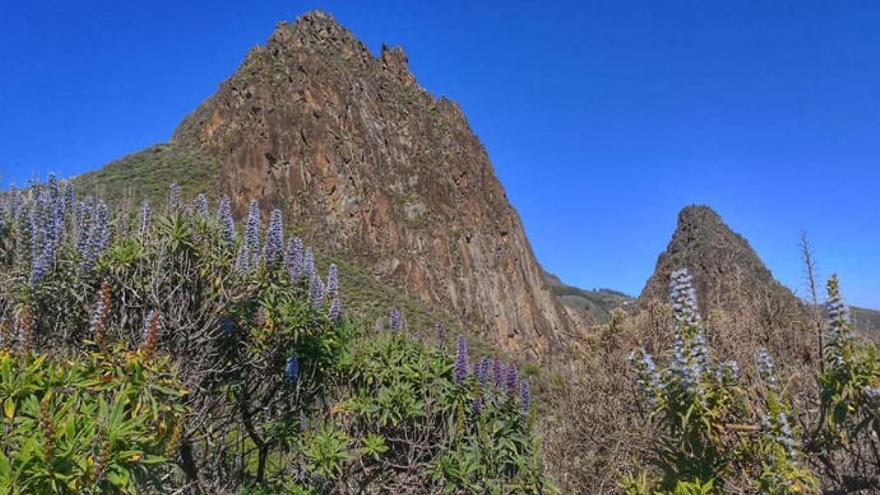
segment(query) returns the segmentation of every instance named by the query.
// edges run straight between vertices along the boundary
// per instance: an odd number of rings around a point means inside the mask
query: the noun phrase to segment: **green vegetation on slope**
[[[218,176],[218,166],[215,160],[185,146],[177,144],[159,144],[112,162],[95,171],[88,172],[73,179],[80,196],[93,195],[121,207],[127,205],[138,205],[143,201],[160,202],[167,198],[168,188],[171,183],[177,183],[184,194],[192,196],[199,192],[205,192],[211,197],[216,196]]]
[[[452,346],[448,337],[416,335],[405,329],[397,310],[377,328],[346,310],[337,265],[324,266],[294,238],[285,243],[280,212],[274,212],[265,231],[254,204],[240,235],[225,202],[215,217],[201,200],[189,207],[175,191],[166,207],[113,216],[104,202],[76,201],[66,194],[66,186],[53,179],[5,202],[0,217],[0,318],[5,359],[24,363],[37,351],[53,356],[52,364],[84,378],[42,381],[35,366],[24,365],[26,378],[41,385],[17,391],[19,367],[0,394],[9,426],[5,433],[21,440],[2,452],[8,462],[0,462],[0,484],[15,494],[56,482],[49,492],[70,493],[274,493],[545,493],[554,491],[543,471],[542,455],[533,431],[534,414],[529,386],[514,367],[485,357],[474,365],[464,336]],[[32,442],[63,437],[54,427],[63,424],[72,449],[41,450],[42,462],[35,463]],[[66,409],[46,396],[83,402],[83,407]],[[161,373],[142,373],[154,363],[173,363]],[[115,460],[106,470],[92,465],[104,458]],[[100,413],[102,399],[115,404],[107,415]],[[53,419],[34,407],[43,400]],[[116,430],[117,419],[129,421],[129,426]],[[141,387],[127,393],[127,379]],[[36,416],[42,436],[33,436]],[[125,372],[114,371],[113,365],[133,368]],[[101,391],[109,391],[84,397],[76,393]],[[109,438],[106,448],[94,438]]]
[[[157,482],[168,472],[166,452],[173,452],[182,425],[185,395],[167,358],[152,359],[142,350],[130,352],[117,348],[112,352],[92,353],[65,360],[24,351],[14,353],[6,339],[7,348],[0,352],[0,404],[2,408],[3,440],[0,452],[0,492],[7,494],[62,493],[138,493],[138,487]]]
[[[156,208],[161,208],[167,203],[170,184],[178,184],[183,195],[191,197],[200,192],[205,192],[209,198],[217,199],[217,182],[218,168],[215,160],[177,143],[157,145],[115,161],[100,169],[77,177],[72,180],[80,197],[93,195],[113,204],[134,209],[143,201],[148,201]],[[386,316],[389,307],[399,306],[406,316],[410,328],[423,332],[433,331],[436,323],[440,322],[450,331],[461,331],[460,322],[445,311],[427,304],[380,280],[369,270],[348,261],[342,255],[324,256],[318,255],[316,262],[325,268],[335,262],[340,268],[342,289],[346,296],[347,309],[353,314],[370,322]]]
[[[545,271],[544,276],[546,282],[551,291],[565,304],[574,308],[587,311],[597,322],[606,323],[611,320],[611,311],[617,308],[625,308],[634,301],[632,297],[618,291],[607,289],[586,290],[564,284],[557,276]]]

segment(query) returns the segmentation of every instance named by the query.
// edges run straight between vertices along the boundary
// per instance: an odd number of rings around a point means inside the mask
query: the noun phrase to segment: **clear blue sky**
[[[167,139],[178,122],[235,70],[250,46],[263,42],[277,23],[318,7],[333,14],[377,53],[382,43],[404,46],[417,79],[431,91],[459,101],[488,150],[542,264],[571,283],[585,287],[610,287],[637,294],[671,235],[679,208],[691,203],[708,203],[736,230],[746,236],[780,280],[803,293],[796,243],[802,228],[811,234],[824,276],[839,271],[849,302],[880,309],[880,1],[576,1],[312,2],[259,0],[237,1],[7,1],[0,13],[0,185],[55,171],[67,177],[100,166],[112,159]]]

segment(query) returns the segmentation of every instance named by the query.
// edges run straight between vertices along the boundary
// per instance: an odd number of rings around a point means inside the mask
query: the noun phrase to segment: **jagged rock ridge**
[[[250,198],[259,198],[264,208],[283,207],[298,229],[321,247],[367,265],[425,301],[441,305],[465,321],[481,323],[488,334],[507,350],[544,353],[571,325],[563,310],[546,286],[516,211],[512,208],[484,149],[458,106],[446,98],[437,99],[418,86],[402,49],[384,47],[378,60],[349,32],[328,15],[310,12],[291,24],[280,24],[264,46],[253,48],[238,71],[177,128],[170,144],[196,150],[218,164],[220,191],[232,195],[236,211],[242,214]]]

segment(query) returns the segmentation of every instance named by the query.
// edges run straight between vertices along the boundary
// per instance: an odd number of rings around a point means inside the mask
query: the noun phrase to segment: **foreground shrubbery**
[[[136,493],[139,486],[161,483],[168,470],[163,465],[175,450],[184,417],[184,392],[177,381],[167,358],[150,359],[144,351],[128,352],[116,348],[113,353],[95,353],[73,360],[60,360],[41,354],[0,352],[0,402],[3,412],[3,448],[0,452],[0,492],[10,494],[59,493]]]
[[[819,481],[838,486],[841,494],[870,489],[880,489],[880,369],[875,348],[855,340],[846,309],[842,302],[836,277],[828,281],[828,339],[823,351],[821,367],[816,371],[818,404],[814,408],[809,404],[796,404],[785,383],[777,375],[772,356],[762,351],[755,356],[757,374],[749,383],[736,361],[718,362],[711,357],[688,273],[683,269],[672,274],[671,296],[674,319],[674,344],[668,366],[659,369],[650,354],[643,350],[633,353],[645,419],[653,426],[653,436],[646,460],[655,468],[649,473],[641,470],[625,479],[623,485],[630,494],[764,493],[771,494],[818,493]]]
[[[385,330],[377,331],[346,314],[336,266],[319,267],[313,251],[296,238],[287,240],[280,211],[272,211],[265,230],[258,205],[252,202],[241,234],[236,228],[228,199],[213,214],[204,195],[187,205],[173,185],[167,206],[159,210],[146,203],[136,212],[118,211],[95,199],[76,200],[71,186],[52,179],[48,183],[5,195],[0,213],[0,316],[5,374],[0,399],[7,408],[7,439],[0,458],[0,485],[12,493],[50,492],[227,493],[319,493],[404,492],[541,493],[550,492],[533,432],[529,384],[520,380],[516,368],[485,358],[473,363],[462,337],[451,348],[442,334],[429,342],[410,336],[398,311],[394,310]]]

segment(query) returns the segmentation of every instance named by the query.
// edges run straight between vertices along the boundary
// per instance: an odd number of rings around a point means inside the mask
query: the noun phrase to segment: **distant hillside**
[[[630,295],[611,289],[603,288],[592,290],[578,288],[563,283],[557,275],[544,271],[544,278],[551,291],[567,306],[574,309],[586,311],[590,316],[592,320],[598,323],[604,323],[609,321],[611,311],[616,308],[627,308],[636,300]]]
[[[851,307],[851,313],[857,328],[876,337],[880,337],[880,311],[871,309],[855,307]]]

